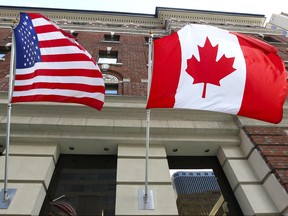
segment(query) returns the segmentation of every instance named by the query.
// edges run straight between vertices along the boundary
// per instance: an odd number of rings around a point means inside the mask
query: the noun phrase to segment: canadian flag
[[[283,112],[283,107],[287,93],[286,86],[286,73],[283,61],[277,54],[277,48],[261,41],[241,34],[231,32],[214,27],[205,25],[187,25],[177,32],[163,38],[154,41],[153,72],[149,96],[146,108],[182,108],[212,111],[234,114],[248,117],[273,123],[278,123],[282,120]]]

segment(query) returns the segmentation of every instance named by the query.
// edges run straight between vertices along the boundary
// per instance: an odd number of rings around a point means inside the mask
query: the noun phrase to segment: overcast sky
[[[277,14],[284,12],[288,13],[288,0],[274,0],[270,1],[266,0],[240,0],[236,1],[226,0],[0,0],[0,5],[13,6],[45,7],[52,8],[79,9],[107,11],[129,12],[136,13],[155,14],[155,7],[161,7],[184,8],[190,9],[205,10],[219,11],[234,12],[258,14],[262,14],[266,16],[268,22],[273,12]]]

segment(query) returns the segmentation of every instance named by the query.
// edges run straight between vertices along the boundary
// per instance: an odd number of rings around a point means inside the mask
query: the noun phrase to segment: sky
[[[201,10],[218,11],[233,12],[257,14],[262,14],[267,17],[266,21],[269,21],[272,13],[280,14],[282,12],[288,13],[288,0],[240,0],[236,1],[226,0],[79,0],[10,0],[0,0],[0,5],[5,6],[18,6],[35,7],[56,8],[69,9],[92,10],[104,11],[127,12],[132,13],[155,14],[155,7],[163,7],[180,8]]]

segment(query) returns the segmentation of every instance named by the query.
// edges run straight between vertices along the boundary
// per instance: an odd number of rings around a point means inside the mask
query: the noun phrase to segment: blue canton
[[[21,69],[28,68],[34,66],[36,62],[40,62],[41,60],[41,56],[39,44],[37,35],[31,20],[29,16],[25,13],[21,13],[20,16],[20,21],[18,25],[15,29],[14,32],[16,44],[16,67],[17,69]]]

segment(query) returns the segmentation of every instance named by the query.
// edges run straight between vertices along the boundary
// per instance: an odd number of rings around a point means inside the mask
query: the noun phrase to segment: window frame
[[[97,63],[100,64],[117,64],[118,62],[118,51],[110,51],[109,53],[105,50],[106,51],[102,50],[99,50]]]

